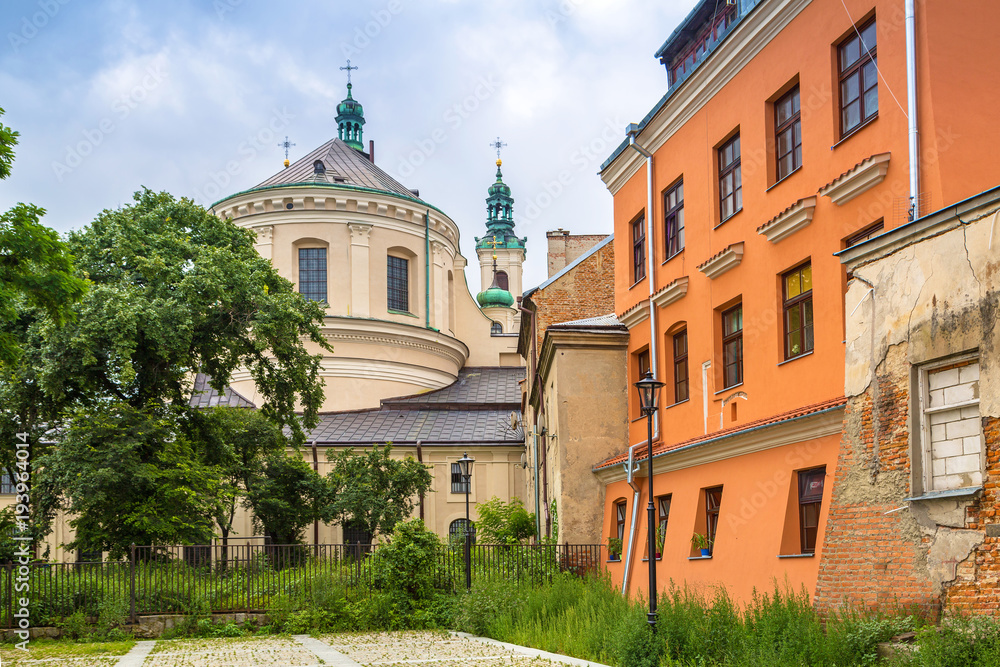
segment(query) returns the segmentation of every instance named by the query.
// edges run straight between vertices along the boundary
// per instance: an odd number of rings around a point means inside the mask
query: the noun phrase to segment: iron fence
[[[372,555],[377,553],[378,545],[351,544],[285,545],[239,543],[226,545],[132,546],[127,560],[102,562],[6,564],[0,567],[0,628],[14,628],[21,597],[27,600],[32,626],[52,624],[79,611],[92,618],[104,613],[118,613],[134,621],[141,615],[204,612],[265,612],[276,596],[309,594],[314,586],[335,584],[351,596],[366,595],[377,587]],[[473,582],[482,577],[500,578],[516,585],[546,581],[559,571],[581,575],[600,570],[602,545],[533,545],[471,545],[470,559]],[[465,586],[465,562],[464,543],[444,547],[435,564],[434,580],[440,590],[459,590]]]

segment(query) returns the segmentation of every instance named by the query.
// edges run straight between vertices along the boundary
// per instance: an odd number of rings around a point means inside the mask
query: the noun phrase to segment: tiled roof
[[[654,444],[653,451],[653,458],[684,448],[695,445],[703,444],[791,421],[815,414],[821,413],[844,406],[847,400],[844,396],[836,399],[801,407],[790,411],[705,435],[674,443],[667,444],[663,443]],[[595,465],[595,470],[605,468],[624,463],[629,459],[627,451]],[[647,459],[645,448],[640,448],[634,453],[633,462]]]
[[[364,411],[321,414],[321,423],[308,436],[309,440],[315,440],[317,444],[356,444],[360,445],[389,442],[398,443],[413,443],[419,440],[431,443],[472,443],[509,441],[512,445],[523,443],[523,438],[505,429],[504,425],[509,423],[510,410],[460,410],[438,409],[398,410],[382,408]]]
[[[458,379],[450,385],[441,389],[410,396],[382,400],[383,408],[403,405],[405,409],[420,405],[429,405],[456,404],[464,407],[474,405],[484,406],[493,405],[520,405],[521,395],[520,383],[525,377],[525,369],[521,367],[466,367],[459,371]]]
[[[255,404],[227,386],[221,394],[209,385],[211,378],[207,374],[197,373],[189,405],[196,408],[205,408],[222,406],[235,407],[255,408]]]
[[[419,200],[414,193],[398,182],[369,160],[365,155],[349,146],[339,139],[334,138],[314,150],[253,188],[253,189],[283,185],[316,182],[334,184],[343,184],[383,191]],[[314,163],[318,160],[322,160],[326,170],[325,176],[317,176],[314,172]]]

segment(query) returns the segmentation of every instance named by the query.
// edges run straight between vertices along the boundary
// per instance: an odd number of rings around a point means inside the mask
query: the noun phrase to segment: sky
[[[612,232],[612,199],[596,172],[623,138],[626,124],[639,121],[666,92],[666,73],[653,54],[695,4],[694,0],[387,0],[267,2],[263,0],[173,0],[166,2],[115,0],[5,0],[0,7],[0,105],[6,112],[0,121],[21,133],[12,177],[0,183],[0,211],[22,200],[47,209],[43,223],[61,232],[84,227],[103,209],[124,206],[141,186],[188,197],[205,206],[261,182],[282,168],[286,135],[293,161],[336,135],[336,104],[346,96],[346,59],[351,59],[354,97],[365,106],[364,140],[374,140],[376,164],[454,219],[461,229],[461,252],[475,264],[474,237],[485,233],[487,187],[494,181],[497,136],[508,145],[502,151],[504,178],[515,199],[515,232],[528,238],[524,288],[546,280],[545,231],[559,228],[591,234]],[[473,293],[480,288],[477,270],[466,272]]]

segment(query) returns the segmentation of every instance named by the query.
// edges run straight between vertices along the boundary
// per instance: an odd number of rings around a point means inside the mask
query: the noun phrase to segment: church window
[[[323,302],[327,302],[327,263],[326,248],[299,248],[299,291],[307,299]]]
[[[493,322],[491,326],[491,335],[499,335],[503,333],[503,329],[501,323],[497,322]]]
[[[394,311],[409,312],[409,293],[408,260],[390,255],[388,259],[387,282],[387,297],[388,309]]]
[[[325,174],[326,169],[324,163],[320,160],[316,160],[314,163],[314,174]]]
[[[466,531],[470,531],[472,543],[475,543],[475,525],[463,518],[452,521],[449,527],[449,540],[451,543],[464,542]]]
[[[496,280],[497,284],[500,288],[504,290],[509,291],[509,281],[508,274],[503,271],[497,271],[496,276]]]

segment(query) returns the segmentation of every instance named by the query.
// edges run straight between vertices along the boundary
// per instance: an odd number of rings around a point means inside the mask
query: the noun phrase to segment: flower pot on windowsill
[[[620,555],[618,554],[609,554],[608,560],[611,561],[615,562],[620,561]]]
[[[710,555],[710,549],[706,548],[702,548],[701,547],[700,552],[701,557],[709,557]]]
[[[656,552],[655,557],[658,560],[662,558],[662,556],[661,552]]]

